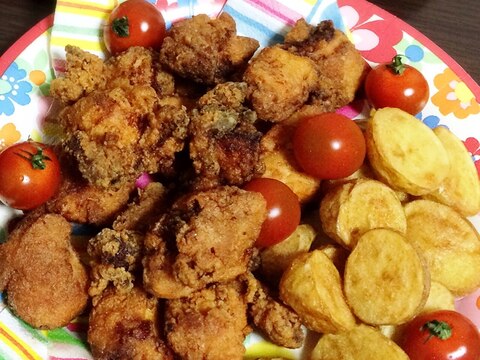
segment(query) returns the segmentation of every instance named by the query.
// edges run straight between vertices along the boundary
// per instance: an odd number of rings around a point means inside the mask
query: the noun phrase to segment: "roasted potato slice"
[[[406,220],[402,204],[393,190],[386,185],[378,181],[369,179],[360,179],[352,182],[343,184],[335,188],[324,196],[321,202],[320,209],[320,217],[323,230],[330,237],[346,248],[354,248],[360,236],[370,229],[381,228],[390,228],[404,234],[406,230]]]
[[[433,280],[442,284],[450,290],[456,296],[468,294],[480,286],[480,240],[479,235],[474,226],[451,207],[429,200],[416,200],[405,205],[405,211],[407,219],[407,240],[418,248],[426,260]]]
[[[322,333],[336,333],[352,329],[355,324],[355,319],[344,298],[340,276],[332,261],[320,250],[315,250],[309,253],[298,256],[285,271],[280,282],[280,298],[298,314],[303,324],[311,330]]]
[[[316,233],[312,226],[305,224],[300,224],[292,234],[286,239],[275,245],[265,248],[261,253],[261,269],[262,273],[266,278],[271,279],[278,280],[296,256],[306,253],[310,250],[311,245],[315,238]]]
[[[425,196],[425,198],[435,200],[452,207],[464,216],[472,216],[480,212],[480,184],[477,171],[471,157],[462,141],[458,137],[445,127],[436,127],[433,131],[442,143],[447,152],[450,162],[450,168],[447,176],[441,184],[439,188]]]
[[[319,247],[319,249],[327,255],[327,256],[333,263],[341,275],[343,275],[344,270],[347,259],[350,253],[349,251],[339,245],[335,244],[326,244]]]
[[[295,126],[289,125],[277,124],[268,131],[262,139],[261,144],[261,157],[265,165],[265,171],[262,176],[268,178],[273,178],[281,181],[288,185],[298,197],[301,203],[306,203],[314,197],[320,188],[321,180],[313,177],[303,172],[296,160],[293,152],[292,143],[292,138],[295,130]]]
[[[355,314],[365,323],[374,325],[399,324],[406,322],[419,313],[424,306],[428,296],[430,287],[430,282],[428,270],[424,262],[413,246],[398,232],[388,229],[372,229],[359,238],[357,245],[347,259],[344,276],[344,289],[347,301]]]
[[[452,293],[445,287],[438,282],[432,281],[431,283],[430,290],[427,301],[420,314],[431,312],[439,310],[455,310],[454,303],[455,299]],[[405,327],[405,323],[400,325],[385,325],[379,326],[379,330],[382,334],[396,342],[397,342],[401,339],[402,333]]]
[[[443,285],[435,281],[431,281],[431,285],[429,295],[426,304],[420,313],[425,313],[440,310],[455,310],[455,298],[453,294]]]
[[[349,331],[338,334],[327,334],[321,337],[314,349],[309,359],[314,360],[383,360],[387,359],[392,360],[408,360],[409,358],[399,346],[383,335],[375,328],[361,324]]]
[[[438,188],[449,172],[449,160],[445,148],[429,127],[424,124],[413,116],[399,109],[393,108],[384,108],[375,111],[368,122],[366,133],[367,154],[370,163],[378,178],[396,190],[401,190],[416,196],[427,194]]]

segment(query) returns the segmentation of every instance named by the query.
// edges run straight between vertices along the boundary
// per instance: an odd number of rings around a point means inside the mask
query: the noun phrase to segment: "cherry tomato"
[[[256,178],[247,183],[244,187],[245,190],[257,192],[261,193],[266,200],[268,215],[262,226],[259,237],[256,242],[256,247],[267,247],[283,241],[294,232],[300,221],[300,217],[301,213],[299,201],[297,195],[286,185],[282,182],[275,179],[265,178]]]
[[[55,194],[59,187],[61,179],[61,174],[59,162],[55,154],[51,148],[43,144],[31,141],[27,141],[12,145],[4,150],[0,154],[0,200],[11,207],[22,210],[30,210],[39,206],[45,202]]]
[[[480,335],[475,325],[467,318],[463,315],[457,312],[448,310],[441,310],[418,316],[409,323],[406,326],[399,344],[409,356],[411,360],[429,360],[433,359],[438,360],[449,359],[476,360],[480,360]]]
[[[420,71],[409,65],[402,63],[402,55],[396,55],[390,63],[381,64],[371,70],[368,74],[365,81],[365,92],[368,100],[374,108],[394,107],[399,108],[413,115],[418,114],[425,106],[429,98],[429,87],[427,81]]]
[[[159,50],[165,36],[166,30],[165,22],[161,13],[155,6],[144,0],[127,0],[116,7],[111,13],[107,24],[104,28],[104,40],[108,51],[112,54],[116,54],[125,50],[132,46],[137,46],[148,47]]]
[[[354,121],[343,115],[335,113],[325,113],[315,116],[301,119],[293,136],[293,148],[295,157],[303,171],[312,176],[322,179],[329,179],[342,178],[350,175],[358,169],[364,161],[366,150],[365,140],[361,130]]]

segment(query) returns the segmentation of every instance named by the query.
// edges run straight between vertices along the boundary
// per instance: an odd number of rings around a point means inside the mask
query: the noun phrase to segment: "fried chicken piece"
[[[89,240],[87,251],[92,259],[91,264],[91,275],[92,279],[89,291],[90,296],[94,296],[99,294],[111,283],[120,290],[127,291],[133,287],[133,282],[135,278],[135,272],[139,270],[143,253],[143,235],[133,230],[114,230],[106,228]]]
[[[176,257],[176,250],[168,247],[166,242],[163,238],[163,225],[160,221],[145,237],[145,247],[148,254],[142,259],[143,269],[143,280],[144,288],[150,293],[159,298],[168,299],[174,299],[188,296],[193,293],[195,289],[184,284],[177,279],[174,268]]]
[[[255,128],[254,123],[256,119],[256,114],[244,105],[246,94],[246,83],[227,82],[217,86],[199,99],[198,104],[198,109],[193,112],[189,130],[191,134],[191,139],[189,145],[190,154],[197,177],[196,189],[206,189],[221,185],[233,185],[240,186],[254,177],[260,175],[264,169],[263,164],[260,160],[260,141],[263,134]]]
[[[265,165],[265,171],[261,177],[273,178],[281,181],[290,187],[290,188],[298,197],[300,202],[303,204],[313,199],[320,189],[321,180],[311,176],[303,172],[298,163],[293,152],[292,138],[295,130],[295,126],[283,123],[275,125],[266,133],[261,142],[261,157]]]
[[[19,318],[36,328],[45,329],[53,329],[66,325],[83,311],[87,303],[88,276],[84,266],[75,252],[70,242],[71,225],[60,215],[35,213],[22,219],[15,229],[10,234],[7,242],[0,245],[0,291],[6,291],[8,305]]]
[[[125,207],[129,200],[130,195],[134,187],[134,182],[125,183],[117,189],[113,188],[101,188],[90,184],[82,178],[82,176],[77,169],[73,168],[72,164],[62,159],[62,182],[58,193],[45,204],[48,212],[59,214],[66,218],[68,221],[82,224],[105,225],[110,224],[120,211]]]
[[[64,103],[70,103],[78,100],[83,96],[92,92],[93,90],[104,87],[106,83],[106,68],[103,61],[97,56],[82,50],[78,47],[67,44],[66,49],[66,67],[65,76],[61,78],[55,79],[51,82],[50,90],[50,94],[53,98],[61,100]]]
[[[265,120],[273,122],[280,122],[286,119],[305,104],[309,98],[310,94],[318,87],[319,80],[315,64],[308,57],[300,56],[276,46],[264,48],[257,56],[252,59],[245,72],[243,79],[248,85],[248,98],[257,114],[259,118]]]
[[[290,308],[274,298],[269,289],[254,277],[250,272],[245,275],[248,285],[248,300],[249,306],[248,311],[255,325],[274,343],[280,346],[290,348],[298,348],[302,346],[305,336],[300,319],[296,313]]]
[[[175,154],[183,148],[189,120],[185,108],[170,105],[160,106],[155,91],[151,86],[128,86],[118,87],[111,90],[95,91],[79,100],[74,104],[65,108],[59,115],[58,120],[65,130],[66,135],[62,143],[64,151],[76,160],[83,177],[91,184],[101,187],[120,187],[127,182],[132,182],[141,172],[153,172],[172,173]]]
[[[157,300],[139,287],[135,287],[128,292],[122,292],[112,288],[108,288],[98,297],[94,298],[94,305],[89,317],[88,340],[94,358],[98,360],[143,360],[148,359],[173,360],[173,353],[165,343],[158,328],[159,317]]]
[[[148,117],[148,123],[136,147],[138,154],[139,163],[138,167],[144,172],[152,173],[156,173],[173,178],[177,175],[174,168],[175,155],[184,149],[185,143],[188,133],[188,127],[190,120],[185,107],[171,102],[155,106],[155,108],[152,115]]]
[[[158,296],[173,298],[178,297],[176,293],[168,294],[167,287],[177,283],[192,289],[201,289],[210,283],[231,280],[246,271],[252,256],[254,243],[257,238],[266,215],[265,199],[258,193],[250,192],[234,187],[220,187],[208,191],[189,194],[176,201],[169,212],[163,215],[154,229],[152,237],[146,241],[147,255],[144,261],[144,281],[147,288]],[[169,277],[172,281],[165,283],[157,282]]]
[[[106,87],[111,89],[116,87],[123,86],[125,80],[131,85],[152,85],[155,77],[154,66],[154,54],[152,50],[141,47],[130,47],[125,51],[109,58],[105,61],[107,84],[106,82]],[[120,80],[120,84],[116,82]]]
[[[131,47],[125,51],[104,61],[98,57],[75,46],[70,45],[66,47],[66,67],[65,76],[52,80],[50,91],[52,97],[66,104],[72,103],[96,90],[105,90],[128,85],[137,85],[152,86],[157,92],[159,96],[166,96],[173,95],[175,88],[174,78],[171,74],[163,70],[158,61],[158,54],[149,49],[141,47]]]
[[[149,227],[153,225],[159,217],[166,209],[166,200],[167,192],[164,186],[158,182],[150,182],[144,189],[140,190],[138,197],[135,201],[130,203],[124,211],[119,214],[113,223],[112,228],[117,231],[128,230],[134,230],[144,234],[147,231]]]
[[[234,73],[243,71],[248,61],[260,45],[257,40],[236,35],[236,24],[232,17],[226,13],[222,13],[218,18],[212,19],[203,14],[186,19],[173,24],[163,42],[160,54],[160,62],[165,68],[182,77],[190,79],[200,84],[213,85],[227,81]]]
[[[286,36],[282,47],[292,53],[312,60],[318,73],[318,88],[313,91],[307,105],[312,106],[319,112],[333,111],[353,101],[357,92],[361,85],[368,69],[368,65],[352,43],[343,32],[334,28],[333,22],[329,20],[323,21],[316,26],[308,25],[304,19],[300,19]]]
[[[251,330],[248,325],[246,313],[247,309],[244,292],[240,283],[234,281],[226,284],[214,284],[194,293],[188,297],[167,301],[165,321],[165,330],[169,344],[174,351],[181,359],[190,360],[197,360],[207,359],[211,360],[236,359],[242,360],[245,352],[243,342],[246,336]]]

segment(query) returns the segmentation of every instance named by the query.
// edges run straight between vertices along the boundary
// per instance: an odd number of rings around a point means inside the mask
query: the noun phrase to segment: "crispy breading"
[[[260,159],[260,141],[263,134],[255,128],[254,123],[256,119],[255,113],[245,106],[246,88],[246,83],[227,82],[217,86],[199,99],[198,104],[198,109],[193,111],[191,122],[189,128],[191,139],[189,145],[190,154],[197,177],[196,188],[201,189],[212,188],[219,185],[233,185],[240,186],[263,172],[263,164]]]
[[[312,93],[306,107],[313,107],[319,112],[333,111],[351,102],[355,96],[362,83],[368,69],[368,65],[352,43],[343,32],[334,28],[333,22],[329,20],[323,21],[315,26],[307,24],[305,19],[299,19],[289,33],[286,34],[283,48],[294,54],[311,59],[318,73],[318,86]]]
[[[127,208],[119,214],[113,223],[112,228],[117,231],[126,230],[133,230],[145,233],[149,227],[153,225],[158,218],[166,209],[166,200],[167,192],[164,186],[158,182],[151,182],[143,189],[139,189],[138,197],[132,202],[128,204]]]
[[[130,47],[125,51],[117,55],[108,58],[105,62],[107,82],[106,85],[107,88],[114,88],[122,85],[124,81],[128,82],[131,86],[138,85],[152,85],[155,77],[154,64],[154,57],[159,55],[149,49],[141,47]],[[121,81],[118,85],[117,81]]]
[[[259,46],[258,41],[252,38],[236,36],[236,23],[228,13],[222,13],[217,19],[210,19],[207,15],[201,14],[178,22],[172,25],[164,39],[160,53],[160,62],[165,68],[182,77],[190,79],[198,83],[212,85],[226,81],[235,73],[243,70],[249,60]]]
[[[131,47],[125,51],[109,58],[105,62],[96,56],[75,46],[70,45],[66,47],[66,64],[65,75],[52,80],[50,91],[51,96],[66,104],[74,102],[96,90],[103,90],[130,85],[146,85],[154,87],[159,96],[173,95],[175,88],[174,76],[162,69],[158,61],[158,54],[150,49],[139,47]]]
[[[247,306],[242,285],[235,281],[224,284],[214,284],[194,293],[188,297],[166,301],[165,330],[169,344],[180,358],[186,360],[199,360],[206,359],[213,360],[234,359],[242,360],[245,352],[243,342],[245,337],[251,330],[248,325],[246,316]]]
[[[94,299],[94,305],[89,318],[88,341],[94,358],[98,360],[143,360],[147,359],[172,360],[174,355],[162,338],[161,331],[158,327],[159,318],[158,309],[158,300],[138,287],[134,287],[130,292],[123,292],[110,288]]]
[[[69,221],[84,224],[105,225],[110,224],[119,212],[126,206],[130,195],[134,187],[134,182],[126,183],[117,189],[111,188],[102,188],[89,184],[82,177],[79,171],[62,159],[62,182],[59,191],[52,199],[47,202],[46,207],[49,212],[60,214]]]
[[[147,254],[144,264],[144,280],[147,279],[146,286],[152,289],[159,288],[158,292],[162,293],[163,283],[157,283],[153,280],[166,277],[163,263],[167,262],[166,268],[171,270],[174,279],[181,284],[194,289],[199,289],[210,283],[221,281],[228,281],[247,271],[250,259],[253,253],[252,249],[266,215],[266,206],[264,198],[258,193],[250,192],[234,187],[221,187],[207,191],[185,195],[174,203],[170,211],[161,217],[154,231],[154,237],[146,242]]]
[[[65,76],[61,78],[55,79],[51,82],[50,90],[50,94],[53,98],[61,100],[63,103],[67,103],[78,100],[81,97],[90,93],[94,90],[105,86],[106,80],[106,68],[103,62],[99,57],[82,50],[78,47],[67,44],[66,49],[66,63]]]
[[[249,303],[248,312],[254,323],[270,340],[277,345],[289,348],[298,348],[302,346],[305,336],[300,319],[293,310],[274,298],[269,289],[251,274],[247,273],[245,276],[248,284],[248,301]]]
[[[64,150],[77,161],[80,172],[89,183],[102,187],[120,187],[126,182],[131,182],[142,172],[154,172],[159,171],[167,173],[173,172],[172,166],[175,154],[183,148],[189,120],[185,108],[170,105],[159,106],[154,88],[147,86],[127,86],[123,88],[119,87],[112,90],[95,91],[60,112],[58,120],[65,130],[66,135],[62,142]]]
[[[143,267],[143,283],[146,290],[159,298],[172,299],[189,296],[195,289],[185,285],[176,278],[173,267],[175,263],[176,257],[175,251],[169,248],[162,234],[164,225],[160,222],[145,236],[145,245],[147,252],[142,261]]]
[[[71,225],[60,215],[48,214],[43,214],[39,212],[23,218],[17,226],[10,234],[6,243],[0,245],[0,290],[7,292],[7,302],[9,306],[18,317],[35,328],[52,329],[67,325],[72,320],[83,311],[87,303],[88,276],[85,267],[80,261],[70,242]]]
[[[250,62],[245,72],[243,79],[248,85],[248,98],[257,114],[260,119],[276,122],[282,121],[286,119],[305,104],[309,98],[311,92],[315,90],[319,81],[316,67],[311,59],[294,54],[279,47],[266,47],[256,56]]]
[[[118,289],[122,291],[127,291],[132,288],[136,273],[140,270],[141,261],[143,254],[143,235],[132,230],[121,230],[119,231],[106,228],[89,240],[87,251],[92,260],[90,264],[91,270],[91,282],[88,295],[93,296],[100,294],[111,282]]]

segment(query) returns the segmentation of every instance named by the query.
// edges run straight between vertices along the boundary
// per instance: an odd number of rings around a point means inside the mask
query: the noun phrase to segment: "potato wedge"
[[[437,189],[448,174],[449,160],[445,149],[440,141],[431,129],[413,116],[399,109],[393,108],[384,108],[375,111],[368,122],[366,134],[367,154],[371,165],[378,178],[396,190],[401,190],[416,196],[427,194]]]
[[[361,324],[349,331],[338,334],[328,334],[321,337],[314,349],[309,359],[313,360],[408,360],[409,358],[399,346],[383,335],[375,328]]]
[[[439,310],[455,310],[454,303],[455,299],[452,293],[445,287],[439,283],[431,280],[430,290],[427,301],[420,314],[431,312]],[[379,326],[379,331],[385,336],[389,338],[398,343],[400,340],[406,324],[402,324],[400,325],[383,325]]]
[[[449,289],[456,296],[468,294],[480,286],[480,240],[479,235],[474,226],[451,207],[429,200],[416,200],[405,205],[405,211],[407,219],[407,239],[420,250],[427,262],[431,275],[432,280],[439,282]]]
[[[349,251],[342,247],[337,244],[326,244],[319,247],[318,249],[325,253],[330,260],[331,260],[339,272],[340,275],[343,276],[346,261],[350,253]]]
[[[262,177],[277,179],[287,184],[298,197],[301,203],[307,202],[313,198],[319,190],[321,182],[320,180],[304,173],[295,159],[291,142],[295,127],[281,124],[277,124],[270,129],[262,139],[261,144],[261,157],[265,165],[265,171]]]
[[[450,206],[464,216],[472,216],[480,212],[480,183],[477,171],[471,157],[462,141],[458,137],[445,127],[436,127],[433,131],[442,143],[447,152],[450,163],[450,168],[447,176],[441,184],[439,188],[425,196],[425,198],[434,200]]]
[[[301,254],[307,253],[310,249],[311,245],[315,238],[316,232],[313,227],[307,224],[300,224],[292,234],[286,239],[275,245],[266,248],[260,253],[261,261],[261,270],[263,275],[268,279],[279,280],[284,271],[290,264],[294,258]]]
[[[283,275],[280,282],[280,298],[298,314],[302,322],[308,329],[322,333],[335,333],[350,330],[355,324],[355,320],[345,300],[339,273],[329,258],[321,250],[315,250],[309,253],[301,255],[294,259]]]
[[[453,294],[443,285],[435,281],[431,281],[430,292],[426,304],[420,313],[426,313],[439,310],[455,310],[455,298]]]
[[[424,306],[428,296],[430,287],[429,273],[424,262],[413,246],[398,232],[388,229],[373,229],[361,236],[356,246],[347,260],[344,276],[344,291],[348,303],[357,317],[366,323],[374,325],[399,324],[406,322],[419,313]]]
[[[402,204],[393,190],[386,185],[378,181],[369,179],[360,179],[352,182],[343,184],[337,187],[325,195],[321,202],[320,209],[320,217],[323,230],[330,237],[344,247],[350,249],[354,248],[360,236],[369,230],[377,228],[390,228],[403,234],[406,230],[406,220]]]

